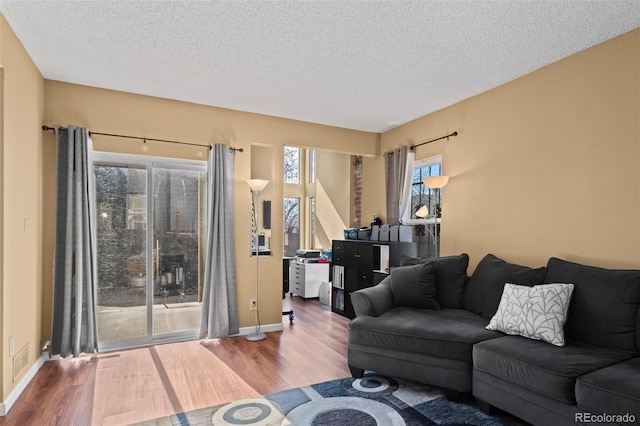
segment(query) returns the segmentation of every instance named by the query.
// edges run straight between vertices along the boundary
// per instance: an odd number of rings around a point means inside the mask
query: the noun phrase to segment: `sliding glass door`
[[[101,350],[148,345],[160,341],[174,341],[196,338],[200,320],[203,267],[202,258],[203,238],[205,234],[204,211],[206,207],[206,163],[104,153],[94,153],[94,169],[96,189],[98,281],[97,299],[98,337]]]

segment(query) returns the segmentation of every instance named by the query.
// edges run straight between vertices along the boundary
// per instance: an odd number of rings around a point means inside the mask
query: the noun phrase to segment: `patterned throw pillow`
[[[566,321],[569,304],[574,285],[559,283],[539,285],[531,287],[506,283],[504,288],[497,312],[491,319],[486,329],[548,342],[558,346],[564,346],[564,325]]]

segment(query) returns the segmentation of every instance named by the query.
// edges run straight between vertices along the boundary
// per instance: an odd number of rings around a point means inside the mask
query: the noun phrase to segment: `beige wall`
[[[260,217],[258,221],[259,228],[259,232],[264,232],[270,243],[271,233],[271,229],[265,229],[263,219],[264,215],[263,206],[263,202],[268,200],[273,202],[271,189],[273,186],[274,151],[273,147],[265,146],[251,145],[250,150],[251,168],[250,179],[265,179],[270,181],[260,195]],[[239,217],[239,220],[247,226],[250,224],[250,215]],[[250,201],[252,196],[248,184],[246,190]],[[247,246],[241,241],[235,243],[243,246]]]
[[[343,229],[351,227],[353,220],[352,206],[353,200],[351,187],[352,173],[351,166],[352,156],[319,149],[316,153],[316,179],[314,187],[314,192],[316,199],[316,248],[331,249],[331,240],[336,239],[343,239]]]
[[[545,265],[550,256],[607,267],[640,268],[640,30],[635,30],[546,67],[509,83],[382,134],[381,152],[385,152],[397,146],[425,141],[458,130],[458,137],[417,148],[416,159],[442,154],[444,173],[452,177],[443,191],[442,250],[443,255],[464,252],[469,253],[471,270],[486,253],[492,253],[507,260],[533,266]],[[382,159],[365,159],[365,182],[366,217],[384,205],[384,193],[377,189],[381,183]]]
[[[114,133],[183,141],[207,145],[213,143],[226,143],[245,151],[236,155],[235,173],[236,249],[239,311],[241,327],[253,325],[253,314],[248,309],[248,300],[254,297],[255,270],[244,266],[254,263],[249,254],[249,189],[245,181],[252,176],[252,169],[264,172],[251,158],[255,147],[262,147],[257,155],[271,156],[271,182],[260,199],[281,200],[283,195],[283,175],[282,166],[284,144],[316,148],[323,148],[346,153],[360,152],[366,155],[376,155],[379,151],[379,135],[248,113],[52,81],[45,81],[45,123],[51,125],[72,125],[85,126],[94,132]],[[271,234],[272,256],[260,256],[260,289],[261,320],[263,324],[279,323],[281,319],[282,221],[273,220]],[[125,139],[108,138],[95,135],[93,139],[95,150],[142,153],[142,142]],[[147,142],[149,155],[174,156],[197,159],[202,149],[170,144]],[[53,254],[54,223],[50,220],[44,228],[45,248],[45,261],[48,265]],[[52,169],[53,157],[46,156],[44,166],[49,180],[53,180]],[[272,218],[282,218],[282,203],[273,202],[272,207]],[[45,277],[44,287],[46,292],[45,303],[50,303],[51,274]],[[53,200],[48,200],[45,206],[46,218],[53,216]],[[49,331],[51,314],[47,312],[45,316],[45,330]]]
[[[43,341],[42,324],[42,275],[43,271],[42,252],[42,133],[41,128],[44,104],[44,80],[4,18],[0,14],[0,62],[4,68],[2,86],[2,141],[0,148],[2,155],[1,173],[2,185],[0,212],[1,218],[2,253],[1,260],[2,274],[0,283],[2,315],[0,346],[2,350],[2,400],[6,399],[17,383],[40,356]],[[28,363],[14,379],[12,372],[12,360],[9,356],[8,340],[12,335],[14,339],[17,352],[28,345]]]

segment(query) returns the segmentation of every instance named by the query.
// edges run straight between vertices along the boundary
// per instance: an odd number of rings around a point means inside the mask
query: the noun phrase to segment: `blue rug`
[[[454,403],[445,399],[439,388],[368,373],[361,379],[345,378],[249,399],[179,414],[141,423],[139,425],[259,425],[326,426],[447,425],[503,426],[509,424],[498,418],[487,415],[472,405],[464,403]]]

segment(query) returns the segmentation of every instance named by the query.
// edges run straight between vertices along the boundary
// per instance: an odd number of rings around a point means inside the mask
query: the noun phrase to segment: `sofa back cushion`
[[[544,281],[549,283],[560,282],[575,284],[565,330],[567,337],[592,345],[610,349],[634,353],[638,352],[637,332],[638,312],[640,305],[640,270],[622,270],[604,269],[570,262],[551,257],[547,265],[547,273]]]
[[[545,267],[534,269],[524,266],[508,263],[488,253],[480,262],[471,276],[463,294],[462,307],[481,316],[489,321],[497,310],[502,294],[505,283],[510,283],[529,286],[541,284],[545,274]]]
[[[437,258],[415,258],[404,255],[401,257],[400,266],[406,266],[424,263],[431,265],[435,275],[437,291],[437,300],[440,306],[444,308],[461,308],[463,291],[467,282],[467,268],[469,260],[469,256],[465,252],[464,254]]]
[[[636,348],[639,352],[640,350],[640,306],[637,313],[636,326]]]

